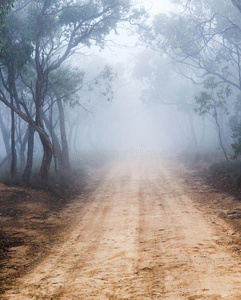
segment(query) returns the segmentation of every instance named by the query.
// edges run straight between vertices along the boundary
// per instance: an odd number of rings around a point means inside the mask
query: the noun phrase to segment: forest
[[[0,0],[0,299],[117,300],[169,299],[174,300],[216,299],[232,300],[241,299],[241,120],[241,0]]]
[[[218,1],[172,1],[172,10],[166,13],[154,14],[146,4],[127,1],[25,1],[2,1],[1,26],[0,30],[1,46],[0,126],[1,130],[1,173],[10,174],[12,181],[28,184],[33,170],[38,168],[40,180],[47,181],[51,170],[58,176],[68,176],[71,172],[71,152],[75,157],[86,152],[136,150],[145,145],[145,150],[156,151],[191,152],[198,155],[204,153],[225,158],[227,162],[238,158],[241,152],[241,97],[240,40],[240,1],[223,1],[221,6]],[[123,104],[126,120],[116,121],[118,117],[118,102]],[[136,115],[143,116],[143,122],[134,119],[129,110],[136,110]],[[108,49],[116,53],[115,58],[109,59]],[[124,103],[125,93],[130,99]],[[109,123],[113,125],[112,131],[108,129]],[[121,52],[121,48],[127,48],[126,52]],[[120,53],[123,63],[118,58]],[[131,55],[127,55],[129,47]]]

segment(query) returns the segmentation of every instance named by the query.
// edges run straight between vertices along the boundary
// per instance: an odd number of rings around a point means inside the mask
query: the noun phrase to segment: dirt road
[[[61,242],[54,245],[49,255],[36,267],[16,282],[12,289],[2,296],[3,299],[130,299],[241,299],[241,263],[239,255],[230,252],[220,241],[227,239],[229,232],[231,237],[232,232],[226,223],[214,215],[206,214],[193,199],[191,187],[185,181],[180,167],[169,161],[155,158],[147,160],[130,160],[123,163],[117,163],[106,171],[99,183],[92,187],[92,192],[88,195],[81,197],[67,208],[62,217],[67,218],[71,224],[66,232],[62,233]]]

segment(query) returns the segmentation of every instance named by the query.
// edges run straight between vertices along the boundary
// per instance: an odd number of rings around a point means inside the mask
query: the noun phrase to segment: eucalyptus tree
[[[79,70],[76,68],[72,68],[68,66],[61,66],[60,68],[50,74],[49,79],[49,87],[46,96],[45,114],[44,121],[49,133],[51,137],[54,150],[55,168],[56,172],[60,172],[61,175],[67,176],[70,172],[71,169],[70,164],[69,153],[69,149],[66,131],[66,119],[65,121],[66,110],[65,112],[66,105],[73,107],[79,103],[79,100],[77,95],[78,91],[82,88],[85,74],[84,72]],[[60,127],[57,130],[57,124]],[[48,111],[48,117],[46,116]]]
[[[232,90],[234,94],[241,91],[241,22],[240,13],[235,7],[239,8],[240,1],[220,0],[203,1],[193,0],[189,1],[183,0],[173,0],[177,5],[176,11],[168,15],[162,14],[155,17],[153,25],[151,38],[148,39],[151,46],[161,53],[169,56],[180,68],[180,73],[187,78],[204,89],[204,91],[196,97],[198,107],[204,103],[204,95],[211,95],[206,89],[205,84],[209,78],[213,78],[215,83],[213,87],[216,91],[220,85],[220,90]],[[232,108],[233,102],[233,98],[228,95],[226,99]],[[216,116],[210,107],[210,115]],[[218,102],[212,97],[206,100],[211,100]],[[220,98],[220,104],[224,101]],[[217,124],[218,133],[220,132]],[[208,108],[204,106],[203,109]]]
[[[201,1],[194,0],[190,1],[175,1],[181,3],[186,2],[182,12],[177,12],[170,15],[160,15],[155,18],[153,26],[153,37],[154,35],[153,45],[159,50],[168,54],[175,62],[183,64],[189,67],[189,73],[184,73],[185,76],[198,83],[203,83],[204,78],[211,75],[217,78],[218,82],[225,82],[240,90],[241,88],[241,72],[240,68],[241,62],[241,24],[240,15],[230,1],[222,0],[222,5],[217,5],[217,0],[207,1]]]
[[[182,144],[184,144],[183,136],[185,137],[191,149],[196,150],[201,141],[201,138],[199,142],[195,128],[194,115],[195,102],[194,99],[194,88],[193,84],[179,74],[178,73],[175,67],[168,57],[164,55],[161,58],[156,52],[149,49],[144,51],[137,56],[135,60],[134,77],[141,82],[143,90],[142,95],[142,100],[153,105],[162,105],[162,109],[171,114],[168,119],[173,121],[169,123],[175,124],[179,123],[177,128],[174,126],[169,126],[169,135],[173,130],[173,135],[176,135],[176,130],[178,130],[182,136]],[[178,122],[178,117],[185,121],[186,125],[185,127],[179,125],[184,122]]]
[[[130,21],[134,18],[138,18],[139,14],[136,11],[132,12],[131,8],[131,4],[129,0],[99,0],[81,1],[69,0],[65,1],[49,0],[22,1],[20,0],[15,2],[15,7],[8,19],[15,18],[20,19],[23,24],[19,25],[19,30],[24,28],[24,32],[26,37],[21,46],[31,49],[31,53],[24,65],[32,72],[32,77],[20,76],[29,92],[32,96],[33,110],[33,114],[30,113],[25,99],[20,99],[15,94],[14,101],[11,101],[1,93],[0,100],[25,121],[30,124],[39,135],[43,148],[43,157],[40,172],[41,179],[47,179],[53,154],[53,146],[48,133],[44,125],[44,109],[50,84],[50,76],[55,71],[81,47],[90,47],[93,45],[103,47],[105,43],[105,37],[113,30],[117,28],[118,22],[125,21]],[[13,40],[14,32],[13,32],[9,39]],[[11,29],[11,21],[9,25]],[[18,38],[16,41],[18,45]]]
[[[0,93],[1,97],[11,105],[20,108],[21,99],[19,91],[20,89],[19,82],[20,72],[26,63],[30,58],[32,50],[32,47],[24,29],[24,24],[22,20],[13,14],[9,14],[1,25],[0,29],[0,33],[1,39],[3,46],[0,69],[0,79],[1,77]],[[13,179],[16,175],[17,167],[17,157],[15,139],[16,141],[16,127],[15,129],[16,121],[15,114],[14,110],[11,110],[11,175]],[[21,135],[19,135],[19,142],[21,139]],[[1,126],[3,129],[5,127]],[[23,88],[23,85],[20,87]]]
[[[10,10],[13,6],[14,0],[0,0],[0,25],[3,24],[4,24],[6,15],[8,14]],[[4,56],[3,55],[4,50],[4,46],[0,35],[0,57]]]
[[[214,77],[210,77],[205,81],[204,86],[205,90],[200,93],[196,98],[196,104],[195,111],[198,115],[202,116],[211,116],[215,123],[217,130],[219,143],[224,155],[227,162],[230,162],[226,148],[223,136],[223,123],[222,121],[223,117],[229,115],[228,101],[232,94],[231,89],[227,86],[216,83]]]

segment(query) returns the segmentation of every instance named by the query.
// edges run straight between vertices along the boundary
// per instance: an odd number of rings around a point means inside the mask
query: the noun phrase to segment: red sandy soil
[[[182,165],[164,157],[149,159],[138,159],[115,163],[93,174],[84,192],[58,211],[50,210],[51,197],[42,192],[24,190],[3,187],[0,193],[1,215],[0,220],[1,228],[9,237],[9,241],[14,238],[17,244],[10,247],[7,255],[2,261],[1,279],[3,292],[0,299],[101,299],[218,299],[241,299],[241,263],[240,228],[239,217],[241,213],[241,204],[232,197],[223,193],[218,193]]]

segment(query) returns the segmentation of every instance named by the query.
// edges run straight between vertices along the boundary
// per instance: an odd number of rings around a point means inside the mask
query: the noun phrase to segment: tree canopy
[[[132,11],[131,1],[127,0],[112,1],[108,0],[79,1],[71,0],[66,1],[48,0],[41,1],[37,0],[30,1],[24,0],[15,1],[15,7],[0,27],[0,35],[2,39],[4,52],[1,70],[2,87],[0,91],[0,100],[22,119],[37,131],[43,146],[44,153],[40,173],[42,178],[47,178],[53,153],[53,145],[44,124],[46,107],[50,93],[59,85],[58,69],[77,51],[81,49],[83,53],[92,46],[104,47],[106,37],[111,31],[116,30],[118,22],[131,22],[138,19],[141,15],[136,10]],[[71,78],[66,78],[67,74],[61,79],[71,80]],[[65,89],[63,84],[58,92],[61,93],[61,89]],[[21,90],[24,85],[24,94]]]

